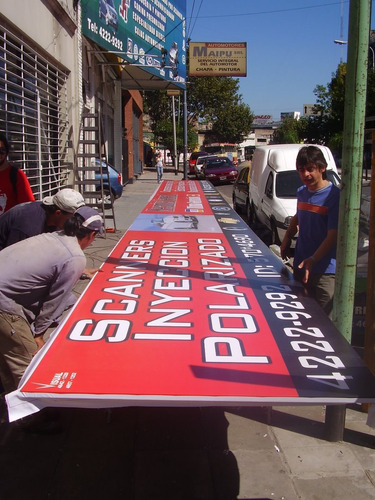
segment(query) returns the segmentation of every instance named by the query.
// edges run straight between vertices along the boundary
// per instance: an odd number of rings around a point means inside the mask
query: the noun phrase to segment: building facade
[[[144,13],[151,22],[145,23],[142,12],[131,17],[132,4],[127,0],[115,0],[119,16],[117,38],[108,26],[108,11],[105,17],[101,9],[110,3],[87,0],[0,0],[0,131],[5,132],[11,144],[10,161],[25,170],[37,200],[65,186],[74,184],[74,170],[77,166],[83,113],[98,113],[102,124],[101,156],[105,156],[112,165],[123,174],[124,182],[131,182],[141,174],[144,161],[142,129],[142,90],[180,86],[185,82],[176,56],[172,62],[170,49],[168,62],[164,61],[168,52],[158,40],[155,58],[135,56],[135,51],[140,49],[141,43],[129,45],[129,40],[135,36],[124,35],[131,29],[145,38],[152,36],[141,33],[140,25],[154,31],[152,22],[156,23],[161,31],[167,31],[160,21]],[[104,33],[102,40],[111,35],[120,51],[109,50],[105,44],[88,35],[92,32]],[[182,25],[178,18],[184,16],[184,10],[178,8],[185,0],[172,0],[176,21]],[[87,29],[86,13],[94,5],[98,20]],[[138,26],[126,25],[127,18],[140,20]],[[178,43],[182,55],[185,41]],[[148,63],[154,74],[144,70]],[[158,19],[165,17],[167,25],[171,16],[162,15]],[[177,44],[173,41],[174,55]],[[125,54],[130,61],[124,61]],[[125,31],[120,31],[120,23]]]

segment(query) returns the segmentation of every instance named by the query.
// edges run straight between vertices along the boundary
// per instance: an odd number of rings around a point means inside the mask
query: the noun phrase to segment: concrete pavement
[[[347,408],[344,441],[333,443],[326,440],[324,421],[325,410],[324,406],[227,408],[124,408],[108,410],[58,409],[62,424],[62,432],[49,435],[29,433],[12,424],[0,424],[0,500],[37,499],[59,499],[196,500],[264,499],[309,500],[365,500],[375,498],[375,430],[368,427],[360,404]],[[86,251],[89,268],[100,265],[144,206],[157,186],[155,171],[145,171],[134,183],[126,186],[122,197],[115,202],[117,232],[98,239]],[[88,282],[80,281],[75,288],[77,294],[81,294]],[[181,179],[183,175],[167,171],[164,178]]]

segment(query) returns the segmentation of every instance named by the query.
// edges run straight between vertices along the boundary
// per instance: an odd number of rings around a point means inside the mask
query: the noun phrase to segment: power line
[[[190,32],[189,34],[188,32],[188,39],[191,38],[192,33],[194,29],[196,22],[199,16],[199,13],[203,3],[203,0],[201,0],[195,20]],[[193,19],[193,8],[192,11],[191,19]],[[195,0],[194,0],[193,7],[195,3]]]
[[[251,16],[268,14],[281,13],[295,11],[313,9],[322,7],[326,7],[340,4],[342,2],[334,2],[330,3],[308,6],[291,8],[285,9],[281,9],[269,11],[265,11],[246,13],[231,14],[227,13],[220,15],[212,15],[212,14],[205,16],[201,16],[198,18],[203,19],[210,18],[210,19],[215,18],[219,18]],[[344,3],[348,4],[350,0],[345,0]],[[194,18],[197,19],[198,15]]]

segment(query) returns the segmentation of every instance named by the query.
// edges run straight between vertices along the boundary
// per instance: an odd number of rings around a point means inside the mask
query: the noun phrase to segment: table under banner
[[[10,420],[15,420],[47,406],[103,408],[126,406],[170,406],[306,404],[343,404],[355,402],[375,402],[375,379],[359,356],[337,330],[313,299],[305,296],[304,291],[278,257],[265,246],[208,181],[163,181],[163,182],[109,256],[67,317],[29,366],[17,390],[7,396]]]

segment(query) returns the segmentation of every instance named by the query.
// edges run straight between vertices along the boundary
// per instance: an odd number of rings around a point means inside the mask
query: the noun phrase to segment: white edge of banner
[[[308,405],[335,405],[361,403],[375,403],[375,398],[315,398],[311,397],[287,398],[268,398],[220,396],[178,396],[156,395],[119,395],[57,394],[40,393],[36,394],[24,392],[17,390],[5,396],[8,408],[9,421],[12,422],[37,412],[47,407],[79,408],[84,409],[117,408],[134,406],[151,407],[159,407],[163,406],[174,407],[213,406],[274,406],[291,405],[295,406]]]

